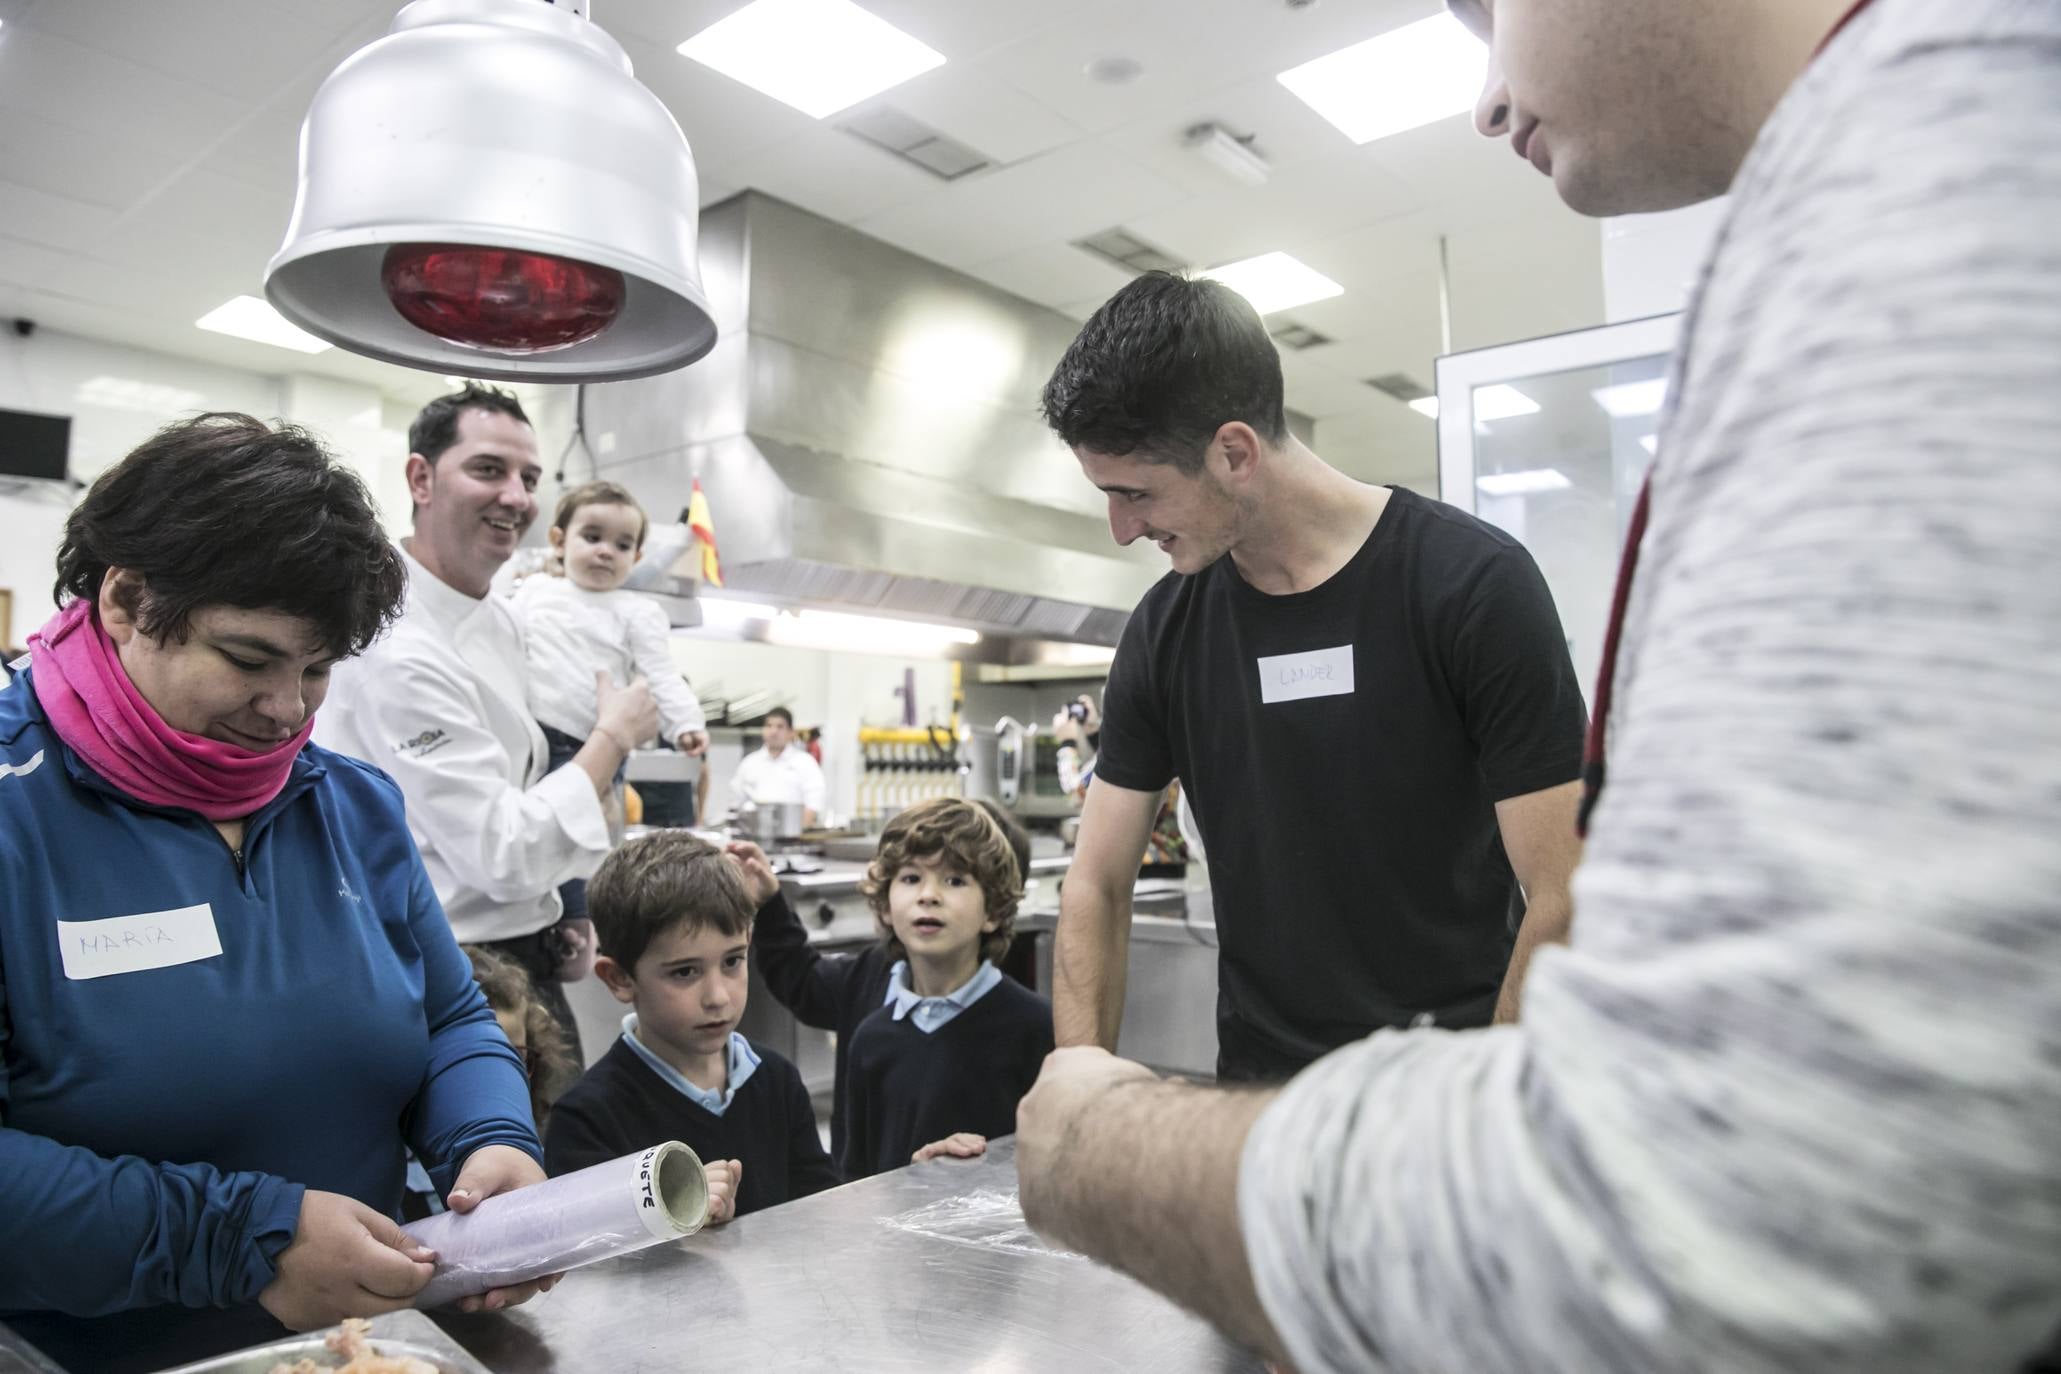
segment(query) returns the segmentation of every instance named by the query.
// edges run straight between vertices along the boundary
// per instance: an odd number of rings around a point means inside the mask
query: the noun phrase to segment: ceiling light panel
[[[1663,408],[1667,392],[1667,381],[1664,377],[1651,380],[1614,385],[1594,390],[1591,394],[1604,411],[1614,418],[1634,418],[1656,414]]]
[[[1364,144],[1470,110],[1481,92],[1488,62],[1486,46],[1449,15],[1441,14],[1371,38],[1279,74],[1277,80],[1355,143]]]
[[[267,301],[243,294],[203,315],[196,323],[199,328],[269,345],[312,354],[327,351],[332,345],[290,324]]]
[[[678,46],[678,52],[811,116],[821,119],[946,62],[944,56],[849,0],[754,0]]]
[[[1345,288],[1285,252],[1273,252],[1211,269],[1199,275],[1221,282],[1244,297],[1261,316],[1312,302],[1342,295]]]

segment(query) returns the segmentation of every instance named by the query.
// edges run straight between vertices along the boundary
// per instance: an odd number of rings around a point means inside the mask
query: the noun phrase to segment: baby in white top
[[[640,675],[649,683],[664,735],[689,755],[702,755],[707,747],[706,721],[696,698],[670,652],[668,620],[656,601],[621,588],[640,556],[649,520],[629,491],[612,482],[593,481],[573,489],[561,499],[547,537],[563,563],[563,576],[533,575],[516,584],[512,604],[525,636],[528,704],[550,743],[552,768],[573,756],[597,726],[597,676],[604,672],[620,687]],[[568,956],[560,977],[581,978],[591,961],[592,933],[585,917],[584,881],[562,885],[566,922],[562,928]],[[626,753],[644,740],[619,740]]]

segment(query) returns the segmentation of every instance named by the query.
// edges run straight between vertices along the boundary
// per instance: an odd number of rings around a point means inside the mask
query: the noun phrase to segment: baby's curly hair
[[[889,891],[896,872],[913,861],[941,857],[971,877],[982,890],[986,915],[997,927],[981,937],[981,958],[997,962],[1007,953],[1014,936],[1014,920],[1023,892],[1022,866],[1010,838],[990,813],[979,804],[959,798],[933,798],[911,807],[890,820],[861,885],[881,931],[884,945],[893,959],[906,958],[907,953],[889,923]]]

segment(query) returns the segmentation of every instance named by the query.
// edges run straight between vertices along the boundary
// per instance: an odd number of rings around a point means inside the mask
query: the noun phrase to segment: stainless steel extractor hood
[[[1039,390],[1079,326],[1071,319],[779,201],[750,191],[702,212],[701,273],[722,341],[694,367],[654,378],[587,387],[584,422],[600,475],[629,486],[657,521],[677,518],[699,478],[713,512],[729,590],[793,602],[950,620],[996,635],[1113,645],[1130,608],[1166,567],[1154,548],[1117,548],[1107,527],[1104,502],[1037,414]],[[685,591],[649,574],[638,580],[654,591]]]

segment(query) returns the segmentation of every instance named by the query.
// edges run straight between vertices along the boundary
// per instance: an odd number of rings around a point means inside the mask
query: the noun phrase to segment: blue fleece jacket
[[[399,789],[378,769],[311,745],[296,759],[286,788],[248,821],[242,865],[216,830],[198,814],[143,805],[110,787],[61,744],[33,694],[30,671],[0,691],[0,1311],[52,1310],[86,1317],[167,1303],[199,1308],[247,1304],[272,1277],[275,1257],[293,1238],[304,1188],[339,1192],[392,1215],[401,1199],[405,1144],[416,1149],[443,1191],[471,1151],[507,1143],[541,1158],[522,1069],[473,980],[406,829]],[[153,928],[190,939],[211,925],[221,953],[182,963],[154,945]],[[129,949],[66,949],[115,931]],[[171,919],[82,928],[73,924],[153,913]]]

